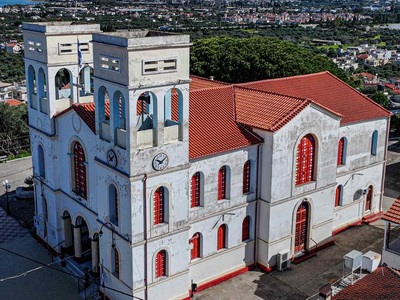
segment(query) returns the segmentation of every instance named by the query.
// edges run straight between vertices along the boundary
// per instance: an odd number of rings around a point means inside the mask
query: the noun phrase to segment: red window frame
[[[166,250],[162,250],[158,252],[156,256],[155,267],[155,276],[156,278],[163,277],[167,275],[166,272]]]
[[[201,179],[200,172],[196,172],[192,177],[191,182],[191,208],[200,206],[201,193],[200,182],[201,184]]]
[[[315,149],[315,138],[310,134],[308,134],[302,138],[297,148],[296,171],[296,179],[295,181],[297,185],[309,182],[313,180],[314,176]]]
[[[114,248],[114,272],[119,278],[119,270],[120,272],[119,265],[120,265],[119,262],[119,253],[117,249],[118,248]]]
[[[224,167],[221,167],[218,173],[218,200],[226,199],[226,172],[227,174],[226,166],[222,166]]]
[[[114,185],[114,190],[115,196],[114,194],[115,208],[115,219],[117,224],[118,224],[119,218],[119,204],[118,193],[116,188]]]
[[[250,191],[250,184],[251,168],[251,164],[250,160],[249,160],[245,162],[243,170],[243,194],[251,192]]]
[[[191,239],[191,241],[190,241],[192,245],[191,254],[191,260],[193,260],[197,258],[200,258],[200,235],[199,233],[195,233]]]
[[[73,146],[74,166],[74,182],[75,186],[74,186],[76,194],[80,196],[85,199],[87,198],[87,190],[86,171],[86,167],[85,163],[86,163],[84,150],[82,146],[79,142],[75,142]]]
[[[164,187],[159,187],[154,193],[154,225],[160,224],[165,222],[164,216],[165,202],[165,194]]]
[[[226,248],[226,226],[227,225],[223,224],[218,228],[217,239],[217,250],[220,250]]]
[[[296,223],[295,244],[295,253],[299,252],[304,250],[306,245],[306,241],[308,237],[307,226],[308,228],[308,204],[306,203],[302,203],[304,204],[301,204],[297,211],[296,216]]]
[[[339,187],[338,185],[336,189],[335,200],[335,207],[340,206],[341,195],[342,191],[342,187],[340,184]]]
[[[246,216],[243,221],[242,226],[242,241],[246,241],[246,240],[250,239],[250,217],[248,216]]]
[[[337,164],[338,166],[343,164],[344,147],[344,138],[342,138],[339,140],[338,147],[338,153]]]

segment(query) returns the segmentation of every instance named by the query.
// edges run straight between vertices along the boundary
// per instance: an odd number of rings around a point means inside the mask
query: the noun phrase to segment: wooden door
[[[301,204],[297,211],[296,216],[296,222],[295,243],[295,253],[302,251],[305,249],[307,239],[308,215],[308,207],[307,203],[302,203],[304,204]]]
[[[368,188],[367,197],[366,195],[365,211],[369,211],[371,210],[372,198],[373,194],[373,190],[372,186],[369,186]]]

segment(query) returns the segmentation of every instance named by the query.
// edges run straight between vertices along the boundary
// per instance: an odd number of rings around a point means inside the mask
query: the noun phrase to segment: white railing
[[[126,130],[119,128],[117,128],[116,131],[116,136],[117,140],[116,142],[119,147],[126,149]]]
[[[64,98],[62,99],[57,99],[55,102],[56,112],[59,112],[64,110],[70,107],[72,103],[70,98]]]
[[[30,96],[30,107],[37,110],[38,103],[37,102],[37,95],[34,93],[33,92]]]
[[[45,114],[49,113],[48,112],[48,99],[44,97],[40,99],[40,111]]]
[[[149,130],[145,130],[139,131],[137,133],[137,147],[140,148],[152,147],[153,145],[153,129],[147,129]]]
[[[169,126],[164,128],[164,143],[167,144],[173,142],[175,142],[179,140],[179,125],[172,125],[174,126]]]
[[[101,133],[100,137],[104,140],[109,141],[111,141],[110,128],[110,127],[109,123],[106,122],[102,122],[101,125]]]

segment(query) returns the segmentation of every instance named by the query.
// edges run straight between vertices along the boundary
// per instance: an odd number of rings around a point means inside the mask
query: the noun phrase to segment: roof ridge
[[[189,77],[189,78],[192,77],[207,81],[216,83],[224,85],[232,85],[229,83],[213,79],[206,78],[201,76],[195,75],[190,74]]]
[[[295,99],[305,101],[303,100],[308,100],[308,98],[303,98],[289,95],[281,93],[269,91],[265,91],[254,88],[252,88],[244,86],[243,87],[239,85],[235,84],[233,84],[234,89],[235,88],[248,90],[257,92],[265,94],[268,94],[282,96]]]
[[[279,120],[272,126],[270,127],[272,132],[278,129],[279,129],[285,125],[291,120],[292,120],[294,116],[295,116],[313,102],[313,101],[309,99],[305,99],[303,102],[298,104],[297,107],[288,114]]]
[[[356,89],[352,87],[348,84],[337,77],[333,75],[333,74],[328,71],[325,72],[337,81],[345,85],[353,90],[367,100],[371,103],[378,107],[379,108],[389,113],[391,117],[392,113],[391,112],[382,106],[377,103],[360,92]]]
[[[264,79],[256,81],[252,81],[239,84],[237,85],[242,85],[258,83],[269,81],[288,80],[293,78],[304,77],[311,77],[317,75],[323,74],[325,73],[329,73],[329,71],[320,71],[322,72],[303,74],[297,75],[285,77],[274,78]]]
[[[229,85],[220,86],[204,88],[192,90],[190,90],[190,93],[202,92],[203,91],[216,90],[221,89],[232,88],[233,86],[233,84],[229,84]]]

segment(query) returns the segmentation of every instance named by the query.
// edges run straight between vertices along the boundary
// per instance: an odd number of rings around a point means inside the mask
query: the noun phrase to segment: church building
[[[291,262],[333,243],[333,235],[349,226],[373,219],[381,212],[390,113],[328,72],[238,84],[230,84],[189,75],[190,36],[151,31],[100,32],[100,25],[65,22],[23,23],[30,133],[35,187],[35,223],[37,235],[55,251],[72,257],[101,277],[101,292],[111,299],[126,299],[126,294],[142,299],[184,299],[190,297],[192,282],[202,290],[256,266],[265,271],[288,268]]]

